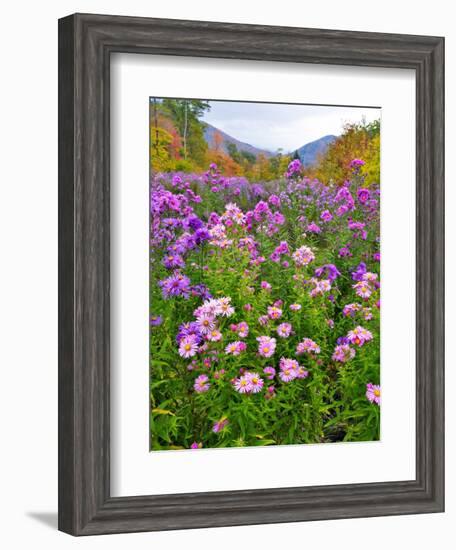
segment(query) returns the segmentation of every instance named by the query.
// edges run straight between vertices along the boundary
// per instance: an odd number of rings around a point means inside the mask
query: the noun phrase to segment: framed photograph
[[[59,529],[73,535],[85,535],[437,512],[444,511],[444,39],[433,37],[77,14],[59,20]]]

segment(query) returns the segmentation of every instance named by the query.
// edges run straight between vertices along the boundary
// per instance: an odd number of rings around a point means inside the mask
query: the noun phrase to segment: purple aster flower
[[[268,201],[270,204],[276,207],[279,207],[280,205],[280,198],[276,195],[273,194],[269,196]]]
[[[352,254],[349,248],[350,247],[343,247],[341,248],[340,248],[338,253],[339,257],[348,257],[352,256]]]
[[[181,341],[185,336],[193,336],[196,342],[200,344],[203,339],[203,337],[200,331],[200,328],[197,322],[190,322],[188,323],[180,324],[176,340],[179,345]]]
[[[358,168],[362,167],[361,166],[365,165],[365,161],[355,158],[350,162],[349,167],[353,169]]]
[[[199,229],[204,225],[202,220],[197,216],[193,214],[187,218],[187,223],[188,227],[189,227],[195,231]]]
[[[352,279],[356,281],[362,281],[367,270],[366,264],[364,262],[360,262],[356,268],[352,273]]]
[[[336,343],[337,345],[341,345],[348,344],[348,338],[344,336],[337,338]]]
[[[162,324],[163,320],[162,316],[160,315],[152,315],[150,318],[150,325],[153,326],[158,326]]]
[[[206,285],[202,284],[191,285],[190,289],[192,296],[197,296],[201,297],[204,301],[211,299],[212,295]]]
[[[307,231],[314,233],[321,233],[321,230],[319,226],[313,222],[311,222],[307,227]]]
[[[325,222],[328,222],[332,220],[334,218],[329,210],[323,210],[325,211],[321,212],[320,219]]]
[[[289,165],[286,174],[287,179],[288,178],[292,178],[294,176],[299,174],[301,170],[302,166],[301,162],[299,159],[292,160]]]
[[[177,272],[171,276],[163,280],[158,283],[162,290],[163,297],[167,299],[171,297],[176,297],[180,296],[186,299],[188,299],[190,291],[190,281],[188,277]]]
[[[205,228],[200,228],[198,229],[197,229],[194,235],[194,238],[195,242],[198,246],[204,242],[205,241],[207,241],[211,239],[211,235],[209,231]]]
[[[362,204],[366,204],[368,201],[370,197],[370,192],[369,190],[365,188],[362,188],[358,190],[357,195],[358,201]]]
[[[163,259],[163,265],[168,269],[182,268],[186,265],[182,257],[178,254],[167,254]]]
[[[341,274],[337,268],[334,264],[327,264],[323,266],[316,269],[314,273],[316,277],[322,277],[324,274],[330,281],[334,281],[337,277],[341,275]]]

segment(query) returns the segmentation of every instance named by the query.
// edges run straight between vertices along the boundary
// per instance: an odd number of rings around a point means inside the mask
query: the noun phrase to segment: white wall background
[[[85,12],[253,23],[446,36],[447,158],[447,205],[456,202],[456,171],[451,153],[456,149],[456,139],[451,122],[456,121],[456,36],[452,4],[446,0],[400,2],[385,0],[373,4],[358,0],[332,1],[306,5],[302,0],[276,2],[233,0],[226,2],[175,0],[154,3],[144,0],[76,1],[62,0],[58,2],[10,2],[2,7],[0,112],[0,225],[1,260],[0,277],[0,361],[3,377],[0,393],[1,444],[0,461],[0,539],[4,548],[28,548],[34,546],[47,549],[88,548],[184,548],[192,549],[246,547],[253,545],[266,549],[278,546],[349,549],[397,547],[402,542],[416,549],[452,547],[445,539],[454,540],[454,523],[456,519],[455,463],[456,453],[454,434],[456,410],[452,402],[452,388],[456,387],[456,376],[450,359],[447,366],[447,511],[443,514],[189,531],[94,537],[75,539],[56,531],[57,477],[57,353],[57,18],[75,12]],[[451,289],[454,259],[451,254],[456,222],[454,216],[448,215],[447,227],[449,295],[447,333],[450,344],[456,329],[453,312],[456,305]]]

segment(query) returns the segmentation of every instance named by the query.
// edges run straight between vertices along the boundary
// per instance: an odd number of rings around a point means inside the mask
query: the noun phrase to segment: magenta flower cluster
[[[233,415],[243,403],[251,403],[259,410],[280,402],[286,415],[288,398],[299,404],[324,399],[320,406],[329,419],[339,409],[329,401],[344,394],[355,403],[360,397],[371,411],[377,410],[371,404],[380,405],[379,375],[379,310],[380,306],[379,195],[378,186],[366,186],[362,178],[363,159],[352,159],[353,180],[330,185],[306,178],[300,160],[293,160],[280,182],[250,183],[244,178],[224,177],[214,163],[205,174],[157,174],[152,178],[150,200],[151,224],[151,311],[150,320],[152,365],[156,349],[160,352],[157,364],[166,381],[182,380],[182,397],[167,399],[181,407],[202,408],[211,423],[207,428],[212,437],[229,437],[233,433],[242,442],[244,427]],[[195,431],[185,445],[195,450],[207,445],[204,433]],[[255,416],[253,409],[242,414]],[[187,405],[194,397],[196,405]]]

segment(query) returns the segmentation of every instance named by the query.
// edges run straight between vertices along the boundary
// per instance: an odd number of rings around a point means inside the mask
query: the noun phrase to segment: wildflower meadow
[[[379,440],[380,434],[380,198],[379,175],[371,165],[372,151],[379,154],[379,126],[354,128],[366,136],[354,139],[353,126],[346,129],[310,169],[297,156],[281,154],[265,159],[231,154],[206,146],[197,163],[192,159],[190,134],[182,134],[179,118],[160,104],[160,112],[151,112],[150,253],[150,450],[234,447]],[[193,138],[197,135],[202,113],[196,108],[187,127],[193,125]],[[166,137],[175,129],[174,142]],[[270,164],[270,173],[260,174]]]

